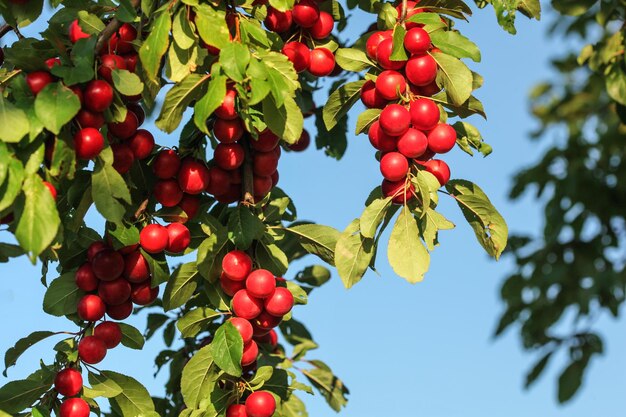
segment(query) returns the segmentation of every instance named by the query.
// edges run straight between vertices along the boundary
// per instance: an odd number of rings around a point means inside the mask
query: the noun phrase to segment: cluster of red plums
[[[331,14],[320,10],[316,0],[301,0],[294,5],[293,9],[282,12],[270,6],[264,23],[268,30],[279,33],[286,41],[282,51],[293,64],[295,69],[298,73],[307,71],[312,75],[317,77],[328,76],[335,70],[335,58],[332,51],[324,47],[316,46],[316,43],[324,43],[324,39],[329,37],[334,27],[334,19]]]
[[[276,407],[276,403],[272,394],[266,391],[255,391],[249,395],[245,401],[245,404],[233,404],[228,407],[226,411],[225,417],[270,417],[274,414]]]
[[[433,51],[429,34],[417,24],[411,24],[404,40],[404,46],[411,57],[405,61],[392,61],[390,57],[393,47],[392,31],[379,31],[372,34],[366,42],[366,52],[383,70],[374,81],[368,80],[361,89],[361,99],[366,107],[382,109],[379,119],[370,125],[368,135],[371,143],[380,153],[380,171],[384,178],[382,185],[383,194],[400,205],[414,196],[414,187],[407,181],[412,167],[421,166],[436,177],[442,186],[450,179],[450,169],[444,161],[432,158],[437,154],[447,153],[455,146],[457,135],[453,127],[445,123],[440,123],[441,116],[439,106],[429,97],[440,90],[436,83],[438,68],[437,61],[428,53]]]

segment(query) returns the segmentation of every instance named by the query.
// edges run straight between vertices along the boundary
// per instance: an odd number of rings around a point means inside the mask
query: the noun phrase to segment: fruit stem
[[[245,205],[254,205],[253,173],[252,166],[252,159],[248,139],[242,141],[244,152],[243,177],[242,186],[243,184],[243,198],[242,203]]]
[[[401,12],[400,21],[403,27],[405,27],[405,21],[407,13],[408,5],[408,0],[402,0],[402,5]]]
[[[113,18],[101,33],[98,38],[95,47],[95,53],[99,54],[106,44],[112,35],[122,26],[123,22],[119,21],[117,18]],[[141,0],[130,0],[132,6],[136,9],[140,4]]]

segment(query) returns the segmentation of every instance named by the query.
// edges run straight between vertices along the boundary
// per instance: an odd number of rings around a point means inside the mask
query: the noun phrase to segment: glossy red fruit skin
[[[434,81],[437,75],[437,63],[429,54],[425,54],[423,55],[417,55],[413,56],[407,61],[405,71],[408,80],[414,85],[419,87],[427,85]]]
[[[245,402],[247,417],[271,417],[274,413],[276,409],[276,405],[274,397],[268,391],[256,391],[249,395]]]
[[[46,181],[43,181],[43,183],[50,192],[51,195],[56,202],[57,196],[57,192],[55,187],[50,183]]]
[[[297,152],[301,152],[305,150],[309,147],[311,140],[309,133],[305,130],[303,130],[301,135],[300,137],[295,143],[288,145],[288,148],[292,151]],[[281,148],[277,148],[275,149],[279,149]],[[276,170],[275,173],[277,172]]]
[[[173,179],[166,180],[161,180],[156,183],[153,189],[153,194],[158,202],[165,207],[173,207],[179,204],[183,196],[183,192],[180,187],[177,181]]]
[[[239,290],[245,289],[245,281],[236,281],[229,279],[223,272],[220,277],[220,285],[225,294],[231,297],[235,295]]]
[[[134,73],[136,72],[136,66],[139,60],[139,56],[135,53],[131,53],[131,54],[124,55],[124,59],[126,67],[127,70]]]
[[[131,25],[125,22],[117,31],[117,32],[113,34],[109,40],[108,44],[110,52],[116,52],[120,54],[125,54],[133,52],[133,47],[130,42],[136,39],[137,35],[136,29]]]
[[[213,127],[213,132],[216,139],[222,143],[232,143],[238,141],[243,136],[244,130],[241,121],[237,118],[230,120],[223,119],[217,118]]]
[[[233,120],[238,118],[238,114],[236,109],[236,105],[237,91],[233,88],[228,88],[225,96],[221,105],[214,112],[217,117],[224,120]]]
[[[273,184],[272,180],[270,176],[257,176],[256,174],[253,178],[253,189],[255,196],[265,196],[271,191]]]
[[[201,204],[199,197],[195,195],[184,194],[182,199],[178,206],[187,214],[187,218],[179,217],[176,221],[183,223],[190,219],[194,218],[198,212]]]
[[[181,253],[185,251],[189,246],[191,242],[191,237],[189,229],[181,223],[171,223],[167,226],[168,236],[169,236],[168,243],[166,250],[171,253]]]
[[[410,123],[410,115],[408,111],[404,106],[397,104],[390,104],[383,109],[380,116],[379,121],[381,129],[387,134],[391,136],[399,136],[404,134],[409,129]]]
[[[370,142],[374,148],[383,152],[389,152],[397,150],[397,137],[390,136],[384,132],[380,126],[379,121],[375,121],[369,128],[368,135]]]
[[[232,302],[233,310],[236,316],[241,317],[248,320],[252,320],[260,314],[263,308],[263,300],[259,299],[253,297],[248,294],[247,290],[243,289],[238,291],[233,297]]]
[[[390,39],[392,36],[392,31],[379,31],[373,33],[368,39],[366,43],[366,52],[369,58],[373,60],[377,60],[377,54],[378,48],[381,42],[386,39]]]
[[[127,318],[131,315],[133,308],[133,303],[129,300],[121,305],[115,306],[106,306],[106,314],[111,318],[117,320],[123,320]]]
[[[125,143],[119,143],[115,144],[111,144],[111,148],[113,152],[114,159],[113,166],[116,171],[122,175],[126,173],[130,170],[135,159],[133,152],[129,145]]]
[[[146,158],[150,156],[154,148],[155,142],[153,135],[148,131],[144,129],[138,129],[132,137],[129,142],[131,148],[136,158],[141,160]]]
[[[70,40],[72,43],[76,43],[79,39],[88,38],[90,37],[90,35],[85,33],[81,28],[78,22],[78,20],[75,20],[70,24],[69,29],[69,36]]]
[[[96,255],[102,251],[106,249],[110,249],[110,248],[105,242],[101,241],[96,241],[92,243],[91,243],[87,250],[87,258],[89,262],[92,262]]]
[[[375,83],[376,91],[386,100],[396,100],[406,92],[406,87],[407,87],[405,79],[403,75],[396,71],[390,70],[386,70],[380,73]]]
[[[98,69],[98,74],[108,82],[113,84],[112,75],[112,71],[115,69],[127,69],[126,63],[123,57],[118,55],[110,54],[106,54],[101,57],[101,64]]]
[[[258,347],[255,341],[251,340],[251,341],[244,345],[241,363],[242,366],[247,366],[251,364],[256,361],[259,352]]]
[[[251,272],[246,279],[246,288],[249,294],[250,295],[256,298],[264,299],[272,295],[276,287],[276,280],[274,276],[270,271],[263,269],[259,269]]]
[[[84,91],[84,105],[90,110],[96,112],[104,112],[111,104],[113,100],[113,89],[110,84],[103,80],[93,80],[88,83]]]
[[[108,123],[108,131],[115,136],[121,139],[127,139],[131,137],[136,133],[139,126],[137,116],[131,111],[127,111],[127,113],[124,122],[114,123]]]
[[[415,197],[415,192],[414,187],[411,183],[407,189],[405,180],[393,182],[384,179],[381,185],[382,192],[385,197],[392,197],[392,202],[396,204],[403,204],[407,201]]]
[[[159,287],[152,288],[150,281],[145,281],[145,282],[137,284],[132,285],[131,299],[133,303],[138,305],[145,306],[151,304],[158,296],[159,291]]]
[[[71,368],[67,368],[58,372],[54,380],[54,386],[56,391],[60,394],[67,397],[71,397],[77,395],[81,390],[83,386],[83,379],[81,374],[78,370]]]
[[[439,108],[435,102],[427,98],[420,98],[411,102],[409,110],[411,118],[411,122],[414,128],[424,131],[430,131],[437,125],[440,119],[440,112]]]
[[[241,404],[233,404],[228,407],[228,408],[226,412],[226,417],[247,417],[247,415],[245,409],[245,405]]]
[[[234,281],[244,281],[252,271],[252,259],[244,252],[240,250],[234,250],[227,253],[222,260],[222,269],[226,277]]]
[[[333,16],[329,13],[325,11],[320,11],[318,20],[309,28],[309,34],[315,39],[320,40],[328,37],[331,33],[334,27],[334,20]]]
[[[277,287],[273,293],[269,297],[264,300],[264,307],[266,312],[274,316],[278,317],[282,317],[290,311],[294,304],[294,300],[293,296],[290,291],[286,288],[282,287]]]
[[[289,30],[292,25],[293,21],[292,12],[289,10],[285,12],[278,11],[278,10],[268,6],[267,16],[264,21],[265,25],[269,30],[277,33],[281,33]]]
[[[204,163],[204,162],[190,158],[187,158],[182,161],[177,177],[179,185],[183,192],[194,195],[202,193],[210,184],[210,175],[209,170]]]
[[[89,417],[90,413],[90,408],[87,402],[81,398],[66,398],[62,403],[59,409],[59,417]]]
[[[376,108],[381,109],[385,107],[388,102],[377,90],[374,81],[368,80],[362,87],[360,92],[361,98],[362,103],[368,108]]]
[[[150,224],[143,228],[140,233],[140,245],[146,252],[154,254],[163,252],[167,246],[169,237],[167,230],[164,226],[157,224]]]
[[[26,75],[26,82],[28,86],[31,91],[35,96],[49,84],[53,82],[54,80],[53,76],[49,73],[45,71],[36,71]]]
[[[450,170],[448,165],[442,160],[433,159],[428,161],[420,163],[426,168],[426,170],[435,176],[439,182],[442,187],[449,181],[450,177]]]
[[[88,127],[80,130],[74,135],[74,147],[76,152],[76,156],[80,159],[92,159],[99,155],[104,147],[104,139],[101,133],[97,129]]]
[[[266,331],[268,331],[276,327],[280,324],[282,320],[282,316],[280,317],[274,316],[270,314],[263,310],[253,321],[253,327]]]
[[[391,70],[398,70],[403,68],[408,61],[392,61],[390,58],[393,48],[393,40],[389,38],[382,40],[378,46],[376,53],[376,60],[384,69]]]
[[[428,147],[432,152],[439,153],[446,153],[453,149],[456,143],[456,132],[453,127],[444,123],[438,124],[438,125],[428,133]]]
[[[426,53],[430,49],[431,45],[431,40],[429,35],[427,31],[422,28],[417,27],[409,29],[404,39],[404,45],[407,51],[413,54],[420,55]]]
[[[85,128],[89,127],[99,129],[104,125],[105,121],[104,115],[101,113],[95,112],[82,108],[78,113],[75,118],[75,119],[79,124],[81,128]]]
[[[93,271],[97,278],[103,281],[111,281],[116,279],[122,275],[124,267],[124,261],[122,255],[111,249],[107,249],[98,253],[93,259],[92,264]]]
[[[389,181],[399,181],[406,178],[409,168],[408,159],[399,152],[390,152],[382,156],[380,163],[380,171],[384,178]]]
[[[90,292],[96,290],[98,286],[98,280],[94,273],[90,264],[89,263],[85,263],[76,271],[75,276],[75,280],[77,287],[86,292]]]
[[[94,336],[102,340],[107,348],[108,349],[112,349],[119,345],[122,339],[122,332],[120,327],[117,323],[108,321],[98,324],[94,329]]]
[[[78,352],[80,360],[86,363],[91,364],[96,364],[102,361],[106,355],[107,351],[105,343],[100,339],[95,336],[86,336],[79,342],[78,347]]]
[[[294,66],[294,69],[299,73],[309,69],[310,63],[310,49],[303,43],[297,41],[293,41],[285,44],[281,52],[291,61]]]
[[[274,152],[256,152],[253,157],[253,171],[255,175],[262,176],[270,176],[277,170],[278,164],[278,158]]]
[[[266,131],[260,133],[257,140],[251,138],[250,144],[253,149],[262,152],[269,152],[275,149],[278,145],[280,140],[277,135],[276,135],[268,129],[264,130]]]
[[[241,145],[237,143],[227,144],[219,143],[215,149],[214,156],[215,163],[221,168],[228,171],[239,168],[243,164],[244,158],[244,151]]]
[[[252,326],[249,321],[240,317],[233,317],[228,320],[238,331],[242,338],[244,345],[248,344],[252,340],[253,334],[253,330]]]
[[[114,306],[122,304],[130,298],[131,286],[129,282],[123,278],[119,278],[112,281],[104,281],[100,283],[98,290],[98,296],[108,305]]]
[[[316,2],[312,0],[302,0],[293,7],[292,14],[294,22],[301,27],[306,28],[311,28],[316,22],[320,16],[320,12]]]
[[[210,178],[209,183],[206,189],[207,192],[213,195],[221,195],[226,193],[229,191],[231,183],[231,178],[228,172],[216,166],[214,166],[209,169],[209,176]]]
[[[169,179],[174,177],[178,172],[180,168],[181,162],[180,158],[174,150],[170,149],[164,149],[158,153],[153,166],[153,171],[156,177],[160,179]]]
[[[277,332],[273,329],[271,329],[266,335],[258,337],[255,340],[259,343],[267,344],[274,348],[278,345],[278,339]]]
[[[326,48],[320,47],[314,49],[310,51],[310,62],[308,71],[313,75],[319,77],[327,76],[334,71],[335,65],[335,58],[332,52]]]
[[[146,280],[150,277],[150,272],[148,264],[146,260],[140,251],[135,251],[125,256],[124,261],[124,271],[123,275],[129,282],[134,283],[138,283],[142,282]]]
[[[144,123],[145,119],[145,112],[143,108],[140,104],[134,103],[130,103],[127,105],[127,109],[131,111],[137,116],[138,122],[138,126],[140,126]]]
[[[424,154],[428,147],[428,141],[426,136],[419,130],[412,128],[410,128],[405,134],[398,138],[397,145],[398,151],[407,158],[415,158]]]
[[[432,82],[424,86],[418,87],[418,93],[423,96],[431,97],[440,92],[442,88],[438,86],[436,80],[433,80]]]

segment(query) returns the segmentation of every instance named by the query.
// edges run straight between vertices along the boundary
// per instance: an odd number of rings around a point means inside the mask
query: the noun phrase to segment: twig
[[[113,34],[116,33],[123,23],[116,18],[113,18],[108,24],[105,28],[100,34],[96,43],[95,48],[95,53],[98,54],[104,47]],[[135,8],[139,7],[141,0],[131,0],[131,5]]]
[[[243,198],[242,203],[245,205],[254,205],[254,190],[253,177],[252,162],[252,158],[248,141],[243,141],[244,151],[245,155],[243,167],[243,179],[242,183],[243,187]]]
[[[0,38],[2,37],[13,30],[12,26],[8,25],[9,24],[5,24],[1,26],[0,27]]]

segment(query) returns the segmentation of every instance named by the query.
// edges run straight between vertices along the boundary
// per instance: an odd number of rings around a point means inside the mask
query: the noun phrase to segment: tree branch
[[[117,18],[113,18],[108,24],[105,28],[100,34],[97,40],[95,47],[95,53],[99,54],[113,34],[122,26],[123,22],[119,21]],[[141,0],[131,0],[131,5],[135,8],[139,7]]]
[[[0,27],[0,38],[1,38],[5,35],[13,30],[12,26],[8,25],[9,24],[5,24],[1,26]]]

